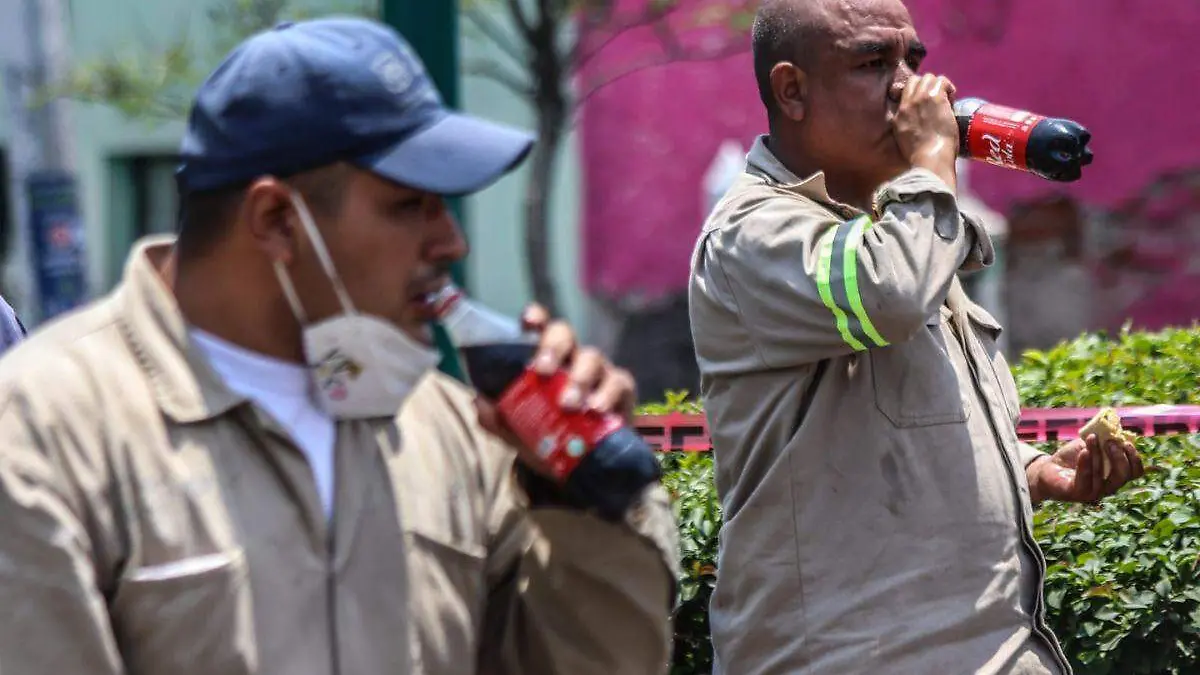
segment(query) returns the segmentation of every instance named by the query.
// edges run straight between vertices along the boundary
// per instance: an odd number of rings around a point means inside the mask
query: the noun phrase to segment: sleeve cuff
[[[948,196],[955,200],[957,208],[957,197],[940,177],[927,169],[921,168],[912,168],[884,185],[875,194],[874,201],[875,209],[880,212],[890,203],[902,203],[911,201],[914,196],[925,193],[934,193]],[[995,251],[991,238],[982,222],[978,219],[959,210],[964,233],[964,243],[970,247],[960,270],[969,272],[985,268],[993,264],[995,257]]]
[[[665,567],[669,570],[672,584],[680,572],[678,534],[668,494],[659,483],[645,488],[637,501],[630,507],[621,523],[610,523],[571,508],[534,508],[529,512],[545,536],[555,541],[556,548],[561,551],[594,548],[612,553],[621,546],[616,542],[622,537],[616,532],[631,534],[652,547]],[[588,554],[581,559],[590,559],[595,554]]]
[[[913,168],[881,186],[876,192],[874,198],[874,204],[879,211],[890,202],[908,202],[917,194],[932,192],[956,197],[947,184],[933,172],[923,168]]]
[[[995,259],[995,250],[991,239],[983,224],[974,217],[960,211],[967,234],[967,239],[970,244],[970,249],[966,259],[960,269],[962,271],[975,271],[991,266]]]
[[[1021,441],[1018,445],[1018,456],[1023,466],[1027,468],[1037,459],[1044,457],[1048,457],[1049,455],[1035,448],[1031,445]]]

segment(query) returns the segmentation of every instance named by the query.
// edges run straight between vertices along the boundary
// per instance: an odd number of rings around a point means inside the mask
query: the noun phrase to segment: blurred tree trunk
[[[755,3],[748,0],[733,0],[689,2],[682,0],[647,0],[637,8],[618,11],[616,0],[539,0],[535,3],[518,0],[477,0],[464,2],[464,14],[470,24],[508,57],[508,66],[494,60],[469,63],[466,72],[493,79],[529,102],[535,114],[538,142],[530,156],[530,172],[523,205],[526,264],[533,297],[554,315],[560,315],[560,298],[552,270],[553,226],[551,218],[555,178],[566,136],[578,114],[591,96],[608,85],[631,74],[668,63],[719,59],[748,49],[746,34]],[[575,87],[571,83],[592,59],[618,37],[636,29],[650,29],[658,42],[659,52],[639,60],[632,60]],[[694,27],[728,26],[728,39],[717,45],[698,48],[686,47],[669,21],[673,18],[691,19]],[[496,21],[487,6],[500,6],[513,31]],[[688,4],[696,6],[690,14],[683,9]]]

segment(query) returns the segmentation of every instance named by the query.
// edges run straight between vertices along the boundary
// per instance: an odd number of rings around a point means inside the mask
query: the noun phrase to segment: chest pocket
[[[959,348],[948,325],[949,312],[944,308],[927,321],[926,325],[908,341],[868,351],[876,408],[895,426],[901,428],[922,427],[965,422],[970,413],[970,405],[963,395],[956,360],[952,360],[949,350]]]
[[[403,449],[389,461],[389,469],[398,499],[408,552],[409,574],[415,622],[413,653],[420,672],[448,673],[460,670],[465,659],[471,661],[478,649],[478,626],[482,625],[487,592],[486,575],[487,550],[483,524],[476,514],[477,490],[471,489],[474,477],[467,462],[459,462],[463,451],[451,444],[439,442],[436,433],[425,433],[414,425],[403,433]]]
[[[246,561],[241,550],[234,549],[129,570],[118,585],[111,607],[115,635],[130,674],[207,675],[213,673],[234,675],[256,673],[257,667],[251,600]]]

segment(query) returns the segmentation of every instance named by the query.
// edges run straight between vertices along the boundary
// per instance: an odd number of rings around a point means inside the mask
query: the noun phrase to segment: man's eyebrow
[[[869,40],[855,43],[850,47],[850,51],[853,55],[862,57],[871,56],[881,56],[891,54],[896,47],[895,42],[885,41]],[[919,41],[914,40],[909,43],[906,57],[922,59],[926,57],[928,53],[926,46]]]
[[[888,53],[892,50],[893,46],[892,42],[880,41],[863,41],[854,43],[850,48],[851,53],[857,56],[869,56],[884,55]]]

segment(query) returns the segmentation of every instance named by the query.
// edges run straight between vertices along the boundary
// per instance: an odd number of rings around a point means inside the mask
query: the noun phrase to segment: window
[[[126,260],[132,246],[140,238],[150,234],[171,233],[176,231],[178,197],[173,173],[178,163],[174,152],[166,151],[158,154],[112,155],[107,159],[105,181],[106,216],[102,221],[103,235],[93,245],[105,247],[105,271],[100,291],[104,291],[113,287],[122,276]]]
[[[174,173],[179,160],[173,155],[133,156],[129,161],[133,192],[133,234],[135,239],[151,234],[176,233],[178,216],[178,196]]]

